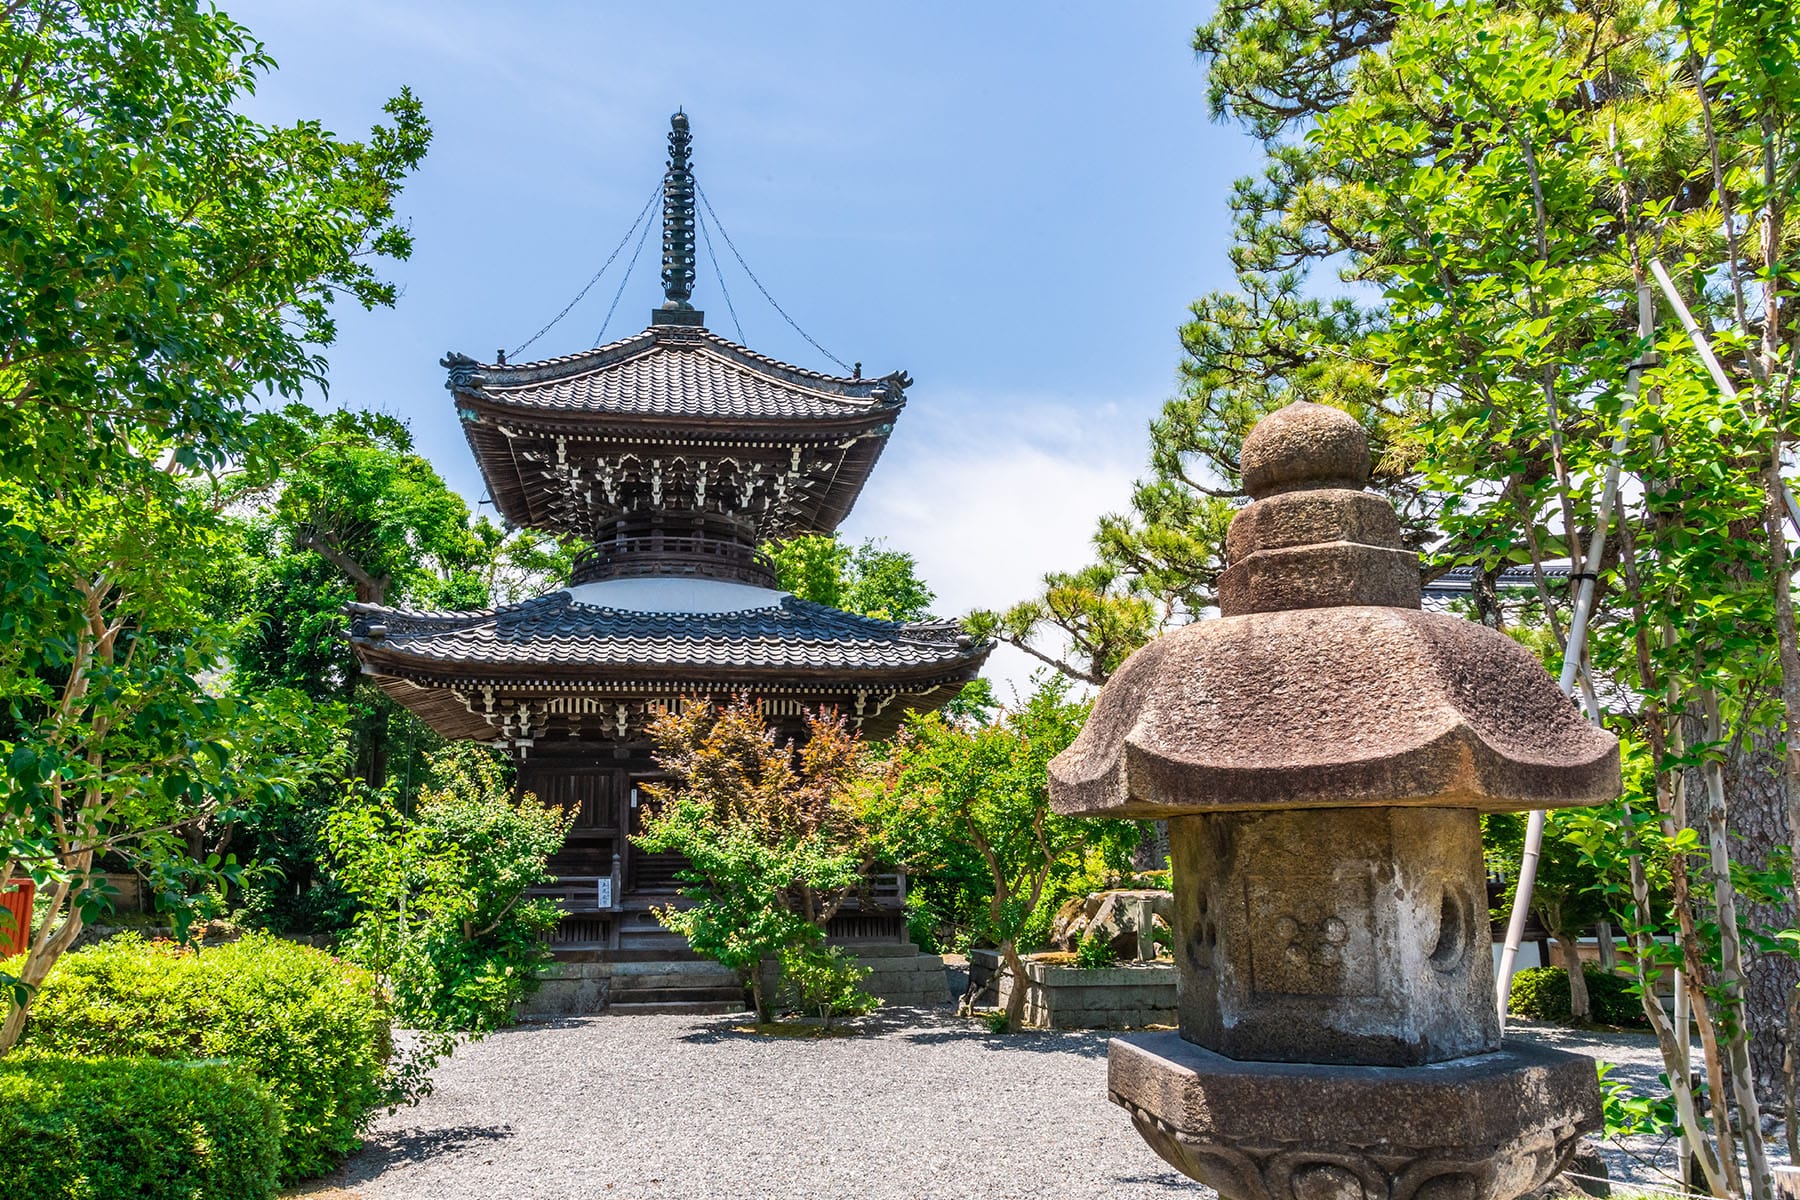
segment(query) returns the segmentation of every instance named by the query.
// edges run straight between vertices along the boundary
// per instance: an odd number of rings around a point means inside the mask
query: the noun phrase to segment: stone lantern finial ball
[[[1358,421],[1340,409],[1307,401],[1297,401],[1263,418],[1251,430],[1242,443],[1240,462],[1243,487],[1255,499],[1302,488],[1364,488],[1372,466],[1365,433]]]

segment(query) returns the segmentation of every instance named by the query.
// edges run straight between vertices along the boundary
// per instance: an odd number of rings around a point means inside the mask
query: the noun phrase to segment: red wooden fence
[[[10,921],[0,921],[0,956],[8,956],[22,952],[28,944],[35,892],[35,884],[29,880],[15,884],[0,895],[0,910],[10,915]]]

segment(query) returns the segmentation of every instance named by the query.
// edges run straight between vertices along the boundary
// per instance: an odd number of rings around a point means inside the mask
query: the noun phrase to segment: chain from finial
[[[663,189],[663,242],[662,279],[665,296],[664,309],[689,309],[696,276],[696,231],[695,184],[689,158],[690,135],[688,118],[679,111],[671,119],[671,130],[668,136],[669,156]]]

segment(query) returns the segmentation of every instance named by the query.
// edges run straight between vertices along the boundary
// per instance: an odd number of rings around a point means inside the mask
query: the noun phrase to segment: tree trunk
[[[1719,976],[1728,1017],[1743,1019],[1747,992],[1740,919],[1731,871],[1730,808],[1724,784],[1722,763],[1703,761],[1700,768],[1707,784],[1707,813],[1708,879],[1715,922],[1719,932]],[[1749,1194],[1755,1200],[1768,1200],[1773,1186],[1760,1124],[1760,1109],[1749,1056],[1747,1029],[1726,1043],[1730,1074],[1730,1097],[1737,1105]],[[1716,693],[1703,692],[1703,702],[1708,741],[1718,744],[1724,740],[1720,707]]]
[[[1561,957],[1570,984],[1571,1017],[1574,1022],[1592,1022],[1591,999],[1579,953],[1578,942],[1578,931],[1574,936],[1564,929],[1552,930],[1552,937]]]
[[[758,1024],[768,1024],[773,1022],[772,1001],[765,983],[762,966],[760,963],[748,972],[748,981]]]
[[[1008,940],[1000,947],[1003,961],[1013,977],[1013,984],[1005,1012],[1008,1032],[1018,1032],[1022,1027],[1029,983],[1024,964],[1013,940]]]
[[[1765,869],[1774,850],[1788,844],[1788,826],[1779,733],[1773,730],[1756,733],[1748,748],[1735,749],[1724,765],[1729,818],[1738,863],[1753,872]],[[1786,1053],[1789,996],[1800,982],[1800,964],[1786,954],[1764,953],[1748,956],[1745,1019],[1750,1035],[1750,1054],[1758,1095],[1775,1107],[1783,1095],[1783,1063]],[[1765,933],[1793,927],[1797,918],[1793,906],[1745,905],[1741,917],[1749,927]]]

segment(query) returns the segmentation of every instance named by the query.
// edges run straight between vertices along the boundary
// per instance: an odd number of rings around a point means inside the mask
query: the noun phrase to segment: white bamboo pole
[[[1600,504],[1578,587],[1559,682],[1563,695],[1573,697],[1585,654],[1585,642],[1596,590],[1597,570],[1604,548],[1618,494],[1623,457],[1627,449],[1631,426],[1631,409],[1638,397],[1642,371],[1650,362],[1641,357],[1627,368],[1626,405],[1612,446]],[[1546,819],[1545,810],[1534,810],[1529,814],[1508,929],[1496,975],[1496,1003],[1499,1026],[1504,1032],[1512,976],[1530,908]],[[1647,284],[1638,286],[1639,338],[1647,341],[1653,329],[1654,303]],[[1585,694],[1590,720],[1599,725],[1602,719],[1596,696],[1588,689]],[[1566,533],[1573,540],[1573,529]]]
[[[1710,345],[1710,341],[1698,325],[1660,260],[1650,259],[1649,268],[1677,316],[1716,385],[1726,398],[1734,402],[1738,401],[1738,392],[1726,374]],[[1790,522],[1796,530],[1800,532],[1800,505],[1786,484],[1782,482],[1782,495]]]
[[[1678,968],[1674,973],[1674,1006],[1673,1023],[1675,1027],[1675,1038],[1679,1054],[1679,1069],[1684,1081],[1691,1078],[1691,1023],[1685,974]],[[1691,1151],[1687,1137],[1678,1138],[1677,1159],[1678,1174],[1685,1187],[1690,1176]]]

